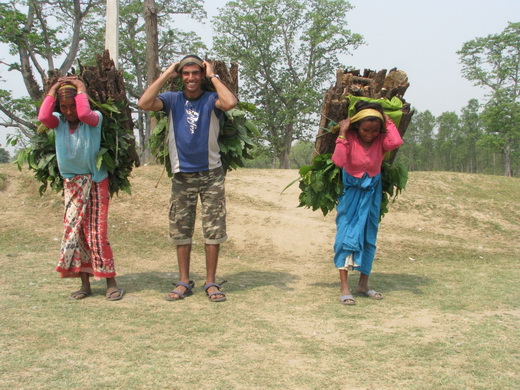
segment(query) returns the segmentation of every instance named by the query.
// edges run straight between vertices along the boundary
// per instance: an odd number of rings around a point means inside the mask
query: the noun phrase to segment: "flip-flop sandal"
[[[227,282],[226,279],[219,284],[215,283],[209,283],[204,285],[203,288],[207,295],[209,300],[213,302],[223,302],[227,300],[227,299],[224,293],[220,291],[221,289],[221,285]],[[211,287],[216,287],[218,290],[218,292],[208,293],[208,291],[207,290]],[[218,295],[222,296],[218,298],[214,297],[216,296]]]
[[[339,300],[341,304],[346,305],[356,305],[356,302],[352,295],[348,294],[350,295],[344,295],[340,296]]]
[[[380,300],[384,298],[382,294],[372,289],[369,290],[365,292],[358,292],[359,295],[370,298],[376,300]]]
[[[168,301],[172,301],[181,300],[188,296],[192,295],[194,286],[195,286],[194,281],[189,281],[189,284],[181,281],[180,281],[174,286],[176,287],[181,286],[186,288],[186,291],[183,293],[175,289],[169,292],[168,294],[176,294],[177,296],[178,297],[173,297],[169,295],[167,295],[165,299]]]
[[[114,290],[109,293],[106,294],[106,300],[111,301],[117,301],[122,299],[124,295],[124,290],[120,288],[119,288],[115,290]],[[117,295],[114,294],[118,293],[117,294]]]
[[[71,299],[78,300],[84,299],[93,295],[92,291],[91,293],[79,290],[70,294],[69,298]]]

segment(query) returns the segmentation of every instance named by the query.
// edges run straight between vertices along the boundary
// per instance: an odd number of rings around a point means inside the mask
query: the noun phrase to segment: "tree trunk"
[[[289,123],[286,127],[284,134],[284,143],[282,151],[281,151],[279,159],[280,169],[290,169],[290,154],[293,138],[294,127],[293,123]]]
[[[511,142],[507,139],[506,144],[504,151],[505,165],[505,176],[510,177],[512,177],[511,164]]]
[[[155,0],[145,0],[144,3],[145,25],[146,39],[146,56],[147,78],[147,86],[149,86],[159,77],[158,54],[158,38],[157,15],[157,10]],[[142,157],[145,162],[149,161],[151,157],[150,151],[145,146],[150,137],[152,129],[156,127],[156,120],[149,115],[148,114],[144,134],[144,140],[140,141],[145,145],[142,145]]]

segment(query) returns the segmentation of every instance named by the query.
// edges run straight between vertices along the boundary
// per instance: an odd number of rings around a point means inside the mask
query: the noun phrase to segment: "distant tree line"
[[[503,147],[496,139],[493,128],[486,125],[486,111],[479,112],[479,102],[475,99],[471,99],[460,115],[454,112],[446,112],[437,117],[427,110],[423,112],[416,112],[405,135],[405,143],[399,150],[396,161],[405,164],[409,171],[446,171],[502,175],[506,170],[506,160]],[[510,154],[511,176],[520,176],[520,150],[514,148]]]
[[[238,63],[241,80],[239,98],[256,106],[254,119],[262,134],[255,152],[255,160],[248,165],[266,168],[296,168],[309,162],[313,149],[312,134],[324,91],[340,65],[339,56],[350,53],[363,43],[363,37],[348,30],[348,14],[352,7],[347,0],[229,0],[213,20],[213,48],[209,51],[196,32],[181,31],[175,27],[175,17],[179,15],[199,21],[207,19],[202,3],[185,0],[120,0],[120,29],[126,33],[120,35],[120,62],[132,106],[159,71],[145,72],[148,63],[158,63],[163,68],[189,52]],[[519,176],[520,112],[520,23],[509,23],[503,32],[466,42],[459,52],[464,78],[489,91],[489,100],[481,105],[471,100],[461,114],[447,112],[436,118],[429,111],[417,112],[406,134],[406,142],[397,157],[412,170],[446,170]],[[104,19],[106,0],[6,0],[0,4],[0,46],[7,47],[16,58],[10,63],[0,60],[0,70],[20,73],[27,96],[18,99],[9,91],[0,88],[0,126],[15,129],[20,136],[18,147],[26,147],[36,128],[36,112],[45,92],[44,87],[49,70],[56,69],[62,74],[70,72],[78,60],[85,65],[93,64],[95,55],[103,52]],[[148,153],[147,142],[152,130],[152,124],[146,114],[136,109],[136,130],[142,158]],[[147,50],[147,35],[156,35],[155,61],[151,61]],[[150,22],[150,14],[155,15],[156,24]]]

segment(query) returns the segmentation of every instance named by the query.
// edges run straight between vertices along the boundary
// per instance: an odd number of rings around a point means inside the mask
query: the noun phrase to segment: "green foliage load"
[[[110,193],[112,197],[121,190],[131,195],[131,185],[129,181],[129,177],[134,165],[134,161],[130,153],[134,137],[121,123],[128,119],[121,114],[123,107],[117,107],[124,102],[117,103],[111,100],[103,104],[98,103],[91,100],[96,109],[102,112],[103,116],[102,127],[102,134],[100,150],[96,156],[96,166],[106,168],[108,172]],[[55,132],[40,124],[37,133],[30,139],[31,145],[20,152],[15,162],[21,171],[24,164],[28,165],[29,170],[33,170],[35,178],[42,183],[39,189],[39,195],[43,194],[49,186],[57,192],[63,191],[63,181],[58,168],[55,145]]]
[[[315,156],[312,165],[301,167],[299,171],[299,187],[301,191],[299,198],[300,203],[298,207],[312,208],[313,211],[320,209],[325,216],[337,206],[339,196],[343,193],[342,173],[342,169],[336,166],[331,159],[332,153]],[[386,162],[383,162],[381,173],[382,179],[382,196],[380,210],[380,221],[388,211],[388,207],[391,200],[395,201],[398,195],[405,189],[408,178],[408,172],[405,166],[399,163],[390,164]]]
[[[380,208],[380,221],[389,210],[388,208],[390,201],[394,202],[398,196],[406,187],[408,179],[408,171],[405,165],[401,163],[396,163],[390,164],[386,162],[383,162],[381,171],[382,181],[382,198]]]
[[[299,171],[300,178],[299,187],[301,191],[299,198],[300,203],[298,207],[312,208],[313,211],[320,209],[325,216],[336,207],[339,197],[343,190],[341,170],[332,161],[330,153],[316,156],[313,161],[312,165],[301,167]]]
[[[253,158],[251,153],[254,146],[253,138],[259,136],[259,132],[252,120],[248,118],[248,114],[252,109],[251,105],[244,103],[239,103],[239,107],[226,112],[220,124],[220,134],[218,140],[223,169],[225,173],[230,170],[236,169],[239,167],[244,167],[245,161]],[[172,173],[168,147],[168,121],[166,115],[161,115],[153,132],[148,144],[152,153],[159,162],[164,165],[169,177],[172,177]]]

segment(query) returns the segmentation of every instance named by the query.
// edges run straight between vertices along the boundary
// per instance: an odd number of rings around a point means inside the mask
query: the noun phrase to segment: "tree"
[[[518,123],[518,115],[520,103],[520,23],[509,23],[501,34],[489,35],[484,38],[477,38],[464,44],[461,50],[457,52],[463,65],[462,74],[477,86],[488,88],[491,94],[484,110],[486,121],[487,141],[501,147],[504,157],[504,172],[506,176],[512,176],[511,155],[512,151],[518,149],[520,138],[520,127]]]
[[[400,153],[397,155],[400,161],[404,162],[405,155],[408,166],[411,170],[433,170],[435,165],[434,154],[434,131],[436,123],[436,117],[428,110],[422,112],[418,112],[413,116],[410,124],[407,130],[406,137],[406,141],[400,149]],[[398,156],[402,153],[403,157]]]
[[[435,142],[435,150],[436,154],[435,159],[436,163],[435,166],[436,170],[452,171],[457,169],[456,164],[457,159],[455,150],[457,146],[457,142],[460,142],[460,129],[459,118],[455,112],[444,112],[436,119],[437,126],[437,130]]]
[[[120,67],[124,72],[127,93],[131,102],[137,111],[136,103],[148,85],[153,82],[160,72],[159,68],[163,68],[178,60],[180,56],[190,53],[199,53],[206,48],[198,35],[193,32],[181,31],[173,27],[175,24],[174,15],[184,14],[195,20],[203,20],[206,16],[203,5],[189,0],[148,0],[144,2],[140,0],[120,0],[120,30],[126,32],[120,35]],[[92,60],[90,53],[97,53],[103,50],[105,29],[101,23],[88,25],[88,33],[91,38],[86,42],[88,49],[80,53],[80,61],[87,63]],[[146,154],[146,147],[152,130],[149,114],[139,109],[136,124],[138,128],[140,151],[143,162],[147,161]]]
[[[476,173],[479,169],[479,153],[477,145],[479,140],[482,136],[479,111],[480,105],[477,99],[472,99],[468,102],[467,106],[462,109],[462,114],[460,120],[461,132],[463,139],[463,143],[457,152],[463,162],[464,160],[465,167],[464,171],[471,173]]]
[[[10,156],[9,152],[5,149],[4,148],[0,148],[0,163],[8,163],[10,160]]]
[[[314,142],[308,141],[303,141],[299,141],[295,141],[297,142],[292,146],[290,155],[291,167],[292,168],[298,169],[305,165],[310,165],[312,162],[312,157],[314,150]]]
[[[339,66],[338,55],[348,53],[362,43],[362,37],[347,30],[346,14],[352,8],[346,0],[239,0],[227,2],[214,21],[214,50],[218,55],[238,62],[244,82],[240,95],[259,108],[257,118],[265,138],[278,159],[281,168],[290,168],[289,155],[293,141],[304,138],[311,125],[311,120],[319,110],[326,82]]]
[[[10,91],[0,90],[0,111],[3,116],[0,126],[15,127],[25,136],[21,141],[23,146],[25,141],[32,136],[36,127],[35,120],[38,103],[42,100],[45,83],[49,76],[48,72],[56,69],[59,74],[63,75],[71,71],[74,61],[78,60],[85,65],[95,65],[95,54],[102,54],[104,49],[105,24],[104,23],[106,0],[55,0],[51,1],[35,0],[10,0],[4,4],[0,4],[0,43],[9,45],[11,54],[16,55],[20,60],[9,64],[0,63],[6,69],[20,73],[29,96],[15,99]],[[146,87],[146,44],[144,14],[144,6],[142,0],[121,0],[120,11],[120,29],[126,33],[120,35],[120,66],[124,73],[127,93],[132,102],[136,102]],[[163,67],[187,52],[201,50],[204,46],[199,38],[192,32],[182,32],[171,27],[174,23],[173,14],[186,14],[200,21],[206,15],[202,5],[188,0],[156,0],[159,34],[158,54],[159,62]],[[139,117],[136,122],[139,129],[141,152],[143,152],[150,131],[149,127],[145,129],[143,112],[139,112]]]
[[[30,137],[37,126],[33,122],[36,112],[36,103],[42,99],[44,85],[48,76],[47,71],[56,69],[62,75],[69,71],[78,52],[82,38],[82,27],[86,19],[96,12],[100,11],[103,0],[79,0],[31,1],[12,0],[0,5],[0,42],[9,45],[10,53],[18,57],[19,61],[10,64],[0,63],[10,71],[19,72],[21,76],[29,97],[15,99],[10,91],[0,90],[0,110],[5,116],[1,125],[17,128],[23,135]],[[60,62],[56,63],[56,58],[61,58]]]

